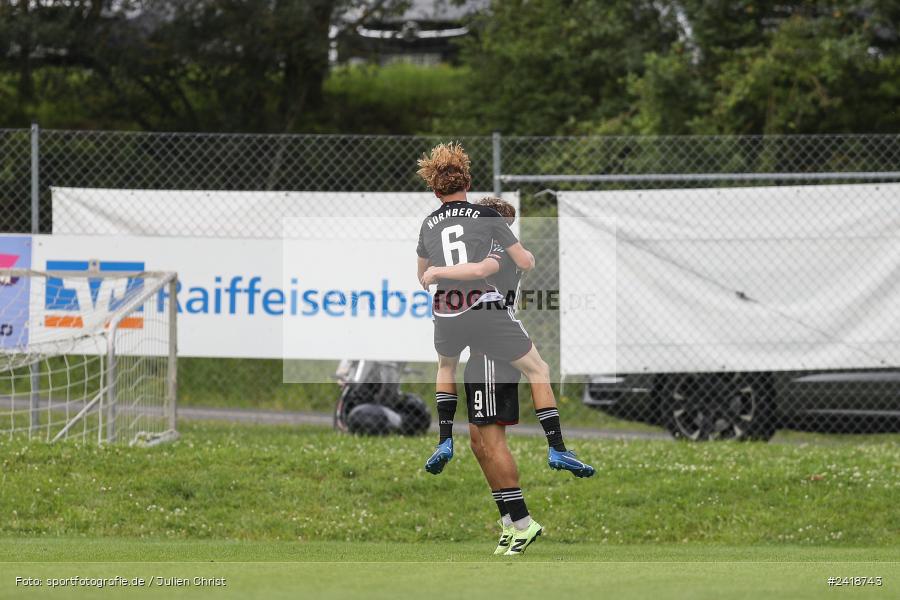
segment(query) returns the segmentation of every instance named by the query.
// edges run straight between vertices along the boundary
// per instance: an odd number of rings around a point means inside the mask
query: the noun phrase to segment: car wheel
[[[766,374],[752,373],[716,373],[712,374],[692,374],[669,377],[664,388],[662,399],[662,416],[666,427],[674,437],[696,441],[707,441],[727,439],[744,440],[769,440],[776,430],[773,391],[770,377]]]
[[[404,435],[421,435],[428,431],[431,421],[431,414],[427,405],[419,396],[409,393],[403,393],[393,408],[403,417],[400,433]]]
[[[357,406],[350,411],[346,419],[348,431],[353,434],[374,436],[387,435],[399,432],[402,422],[402,416],[386,406],[369,403],[365,403]]]

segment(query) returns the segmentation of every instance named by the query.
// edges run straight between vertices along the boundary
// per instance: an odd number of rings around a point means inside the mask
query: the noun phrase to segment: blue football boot
[[[425,462],[425,470],[430,473],[436,475],[441,473],[445,466],[453,458],[453,442],[452,438],[448,438],[437,445],[436,449],[429,459]]]
[[[594,476],[596,470],[591,466],[577,459],[575,453],[571,451],[560,452],[550,447],[548,453],[548,464],[551,469],[558,470],[566,470],[572,472],[574,476],[581,478]]]

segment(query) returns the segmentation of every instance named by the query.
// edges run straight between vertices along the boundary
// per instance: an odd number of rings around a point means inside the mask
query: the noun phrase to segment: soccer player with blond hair
[[[487,377],[482,386],[487,411],[492,411],[493,422],[476,425],[478,432],[477,444],[485,472],[501,513],[507,516],[499,550],[506,540],[506,554],[521,554],[542,532],[541,526],[529,516],[518,480],[516,466],[506,444],[504,424],[497,422],[496,369],[486,366],[497,361],[510,364],[528,378],[535,407],[539,413],[550,442],[549,463],[552,468],[568,470],[581,477],[593,475],[593,468],[579,461],[562,444],[556,403],[550,383],[549,368],[536,349],[524,328],[507,307],[504,294],[482,277],[453,279],[438,275],[433,269],[429,274],[437,284],[433,305],[434,321],[434,342],[438,355],[436,395],[441,437],[436,450],[426,463],[426,470],[438,475],[453,456],[452,425],[457,403],[456,372],[460,353],[467,345],[484,353]],[[417,273],[422,284],[430,267],[443,268],[497,262],[498,267],[505,256],[516,269],[529,270],[534,267],[534,257],[516,238],[505,219],[491,206],[468,203],[467,196],[471,183],[469,159],[460,144],[439,145],[419,161],[419,174],[441,201],[441,206],[424,219],[419,235]]]

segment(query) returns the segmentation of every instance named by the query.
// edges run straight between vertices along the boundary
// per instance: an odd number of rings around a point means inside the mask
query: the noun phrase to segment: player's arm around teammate
[[[425,288],[436,283],[438,279],[473,280],[483,279],[491,276],[499,271],[500,265],[498,261],[490,256],[489,257],[477,263],[466,263],[449,267],[428,266],[422,273],[419,278]]]

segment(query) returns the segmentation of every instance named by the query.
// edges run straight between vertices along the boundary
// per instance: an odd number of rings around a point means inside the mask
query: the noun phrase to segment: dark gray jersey
[[[518,241],[504,219],[492,208],[463,201],[445,203],[424,220],[420,229],[417,251],[418,256],[429,260],[430,264],[436,266],[448,266],[473,262],[479,262],[488,256],[494,244],[504,250]],[[434,300],[434,311],[436,315],[460,313],[478,302],[483,294],[492,290],[484,280],[468,281],[440,280]]]

